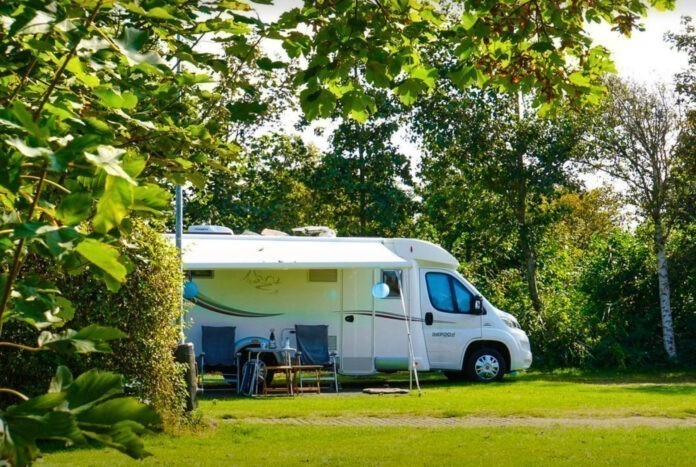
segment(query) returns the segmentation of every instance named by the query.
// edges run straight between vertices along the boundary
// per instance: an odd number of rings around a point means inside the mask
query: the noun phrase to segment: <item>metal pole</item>
[[[176,246],[178,250],[181,262],[180,263],[181,270],[183,274],[182,233],[183,235],[183,194],[181,185],[177,185],[175,188],[175,232]],[[185,322],[184,313],[184,307],[183,290],[180,296],[180,344],[185,344],[184,327]]]
[[[421,390],[419,382],[412,340],[410,322],[411,324],[411,315],[410,310],[407,315],[403,294],[403,290],[401,276],[399,273],[403,274],[403,270],[399,270],[396,275],[400,294],[400,300],[405,320],[408,340],[409,354],[409,367],[410,389],[412,391],[412,383],[414,376],[419,396],[421,396]]]

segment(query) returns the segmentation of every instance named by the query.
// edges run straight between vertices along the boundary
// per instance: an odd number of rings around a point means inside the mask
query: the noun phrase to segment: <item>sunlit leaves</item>
[[[112,246],[91,238],[86,238],[75,247],[75,251],[91,263],[107,274],[119,283],[124,281],[127,272],[126,268],[119,260],[120,256],[118,250]]]
[[[121,165],[121,156],[126,153],[126,149],[121,149],[110,146],[102,145],[97,148],[97,154],[85,153],[85,158],[94,165],[104,170],[107,174],[121,178],[132,184],[137,184],[126,171],[125,171]]]
[[[111,352],[109,341],[125,338],[126,334],[119,330],[114,328],[92,324],[78,331],[70,329],[55,333],[47,331],[42,332],[38,339],[38,344],[40,348],[54,351],[62,353],[74,353]]]

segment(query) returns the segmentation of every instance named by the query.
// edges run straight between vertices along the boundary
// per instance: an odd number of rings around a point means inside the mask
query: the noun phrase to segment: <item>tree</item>
[[[305,61],[294,75],[295,82],[306,86],[300,95],[302,108],[308,118],[329,117],[337,107],[344,116],[363,121],[377,110],[375,98],[366,91],[366,84],[385,90],[390,90],[406,105],[414,103],[418,97],[435,89],[439,71],[429,64],[430,43],[441,38],[456,61],[448,76],[461,90],[473,85],[515,94],[519,90],[534,97],[534,106],[548,111],[552,102],[568,99],[576,105],[598,103],[603,95],[602,76],[613,69],[608,50],[594,45],[586,30],[586,22],[606,22],[626,36],[639,26],[639,20],[651,6],[661,9],[674,7],[674,0],[586,0],[559,2],[555,0],[471,1],[451,1],[457,14],[449,16],[443,10],[443,3],[430,0],[350,0],[326,1],[305,0],[303,6],[284,13],[277,24],[276,37],[283,39],[283,46],[291,58],[303,57]],[[366,83],[356,71],[356,67],[366,69]]]
[[[405,226],[409,225],[414,214],[415,205],[413,194],[408,192],[413,186],[409,161],[391,141],[398,129],[399,105],[382,92],[377,99],[379,110],[363,124],[344,120],[332,134],[330,151],[322,157],[312,176],[311,188],[315,191],[317,211],[323,214],[325,222],[336,228],[341,234],[351,236],[394,236],[403,231]]]
[[[226,69],[226,63],[212,54],[196,52],[195,45],[204,32],[217,32],[223,43],[248,34],[259,25],[233,10],[235,4],[180,3],[176,5],[157,5],[101,0],[48,2],[43,1],[4,1],[0,6],[0,137],[0,210],[0,337],[6,321],[23,321],[40,332],[35,346],[1,340],[2,360],[12,362],[10,351],[65,353],[109,352],[109,342],[123,337],[123,332],[95,324],[76,331],[65,327],[74,314],[73,305],[62,295],[53,282],[29,273],[23,265],[31,254],[73,272],[88,271],[112,290],[118,290],[132,265],[118,252],[117,244],[126,242],[131,227],[130,216],[146,216],[170,209],[168,191],[158,185],[166,181],[182,183],[188,179],[196,182],[195,169],[214,153],[217,158],[236,153],[236,145],[228,143],[216,120],[201,121],[199,110],[216,101],[218,95],[200,85]],[[56,438],[72,444],[104,443],[137,458],[147,455],[139,435],[161,422],[151,410],[133,398],[124,398],[120,375],[92,370],[74,379],[68,369],[60,365],[47,393],[28,400],[19,388],[0,388],[3,399],[0,411],[0,458],[12,464],[26,465],[39,455],[36,440]],[[21,402],[7,406],[8,396]]]
[[[682,116],[674,95],[664,85],[651,89],[612,79],[609,83],[610,98],[593,121],[587,143],[587,161],[595,168],[608,174],[624,183],[627,188],[629,200],[645,218],[651,220],[653,232],[653,249],[656,256],[663,338],[666,353],[672,359],[677,358],[677,352],[673,326],[668,265],[666,247],[670,231],[666,210],[674,189],[674,171],[676,156],[676,141],[682,125]]]
[[[311,149],[306,147],[300,138],[277,134],[272,134],[255,139],[248,143],[236,162],[223,171],[211,171],[202,190],[192,190],[188,197],[185,217],[189,224],[209,223],[229,226],[237,233],[247,229],[258,232],[267,227],[287,231],[294,227],[315,223],[316,215],[313,205],[314,193],[309,186],[311,175],[319,161],[319,156]]]
[[[464,257],[469,259],[476,255],[503,254],[503,245],[525,274],[529,295],[538,319],[542,319],[543,304],[538,284],[538,262],[536,249],[544,230],[556,216],[548,207],[550,202],[560,194],[559,187],[572,185],[572,178],[566,167],[574,144],[575,128],[569,121],[541,119],[533,115],[520,115],[517,100],[508,96],[476,91],[461,92],[451,87],[417,107],[414,120],[417,134],[422,140],[426,154],[422,163],[422,173],[425,183],[423,194],[425,206],[446,198],[451,206],[446,210],[438,204],[426,209],[440,212],[439,217],[455,217],[458,227],[454,229],[444,228],[463,240],[466,251]],[[510,245],[509,238],[515,238],[517,245]],[[490,253],[481,245],[490,245]]]

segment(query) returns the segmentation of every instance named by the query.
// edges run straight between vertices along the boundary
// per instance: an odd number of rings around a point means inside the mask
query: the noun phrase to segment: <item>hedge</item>
[[[20,388],[24,393],[34,395],[44,392],[58,364],[66,364],[76,375],[94,367],[123,374],[128,391],[151,405],[162,417],[166,425],[177,424],[184,410],[185,392],[181,365],[175,362],[173,355],[179,336],[180,299],[182,279],[179,257],[175,247],[154,227],[142,221],[134,221],[132,232],[121,244],[121,249],[127,256],[131,264],[127,281],[118,293],[113,293],[84,270],[79,275],[70,275],[37,260],[27,261],[23,274],[35,273],[50,276],[65,296],[71,300],[76,309],[75,318],[69,324],[70,328],[77,329],[92,323],[116,327],[127,333],[129,337],[112,344],[113,353],[107,354],[94,354],[68,357],[46,352],[37,353],[16,351],[16,355],[6,354],[0,373],[0,386]],[[2,335],[18,342],[35,345],[37,332],[22,323],[8,323]]]

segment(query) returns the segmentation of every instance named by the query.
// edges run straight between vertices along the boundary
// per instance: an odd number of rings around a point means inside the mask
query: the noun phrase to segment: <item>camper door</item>
[[[344,269],[342,273],[342,301],[340,367],[342,373],[358,375],[363,374],[371,374],[375,372],[374,361],[374,300],[371,294],[371,288],[373,284],[374,269]]]
[[[420,274],[421,290],[421,305],[424,318],[423,326],[428,356],[431,368],[440,369],[461,370],[464,350],[469,342],[481,337],[481,316],[471,313],[473,294],[459,281],[455,275],[446,270],[438,269],[423,269]]]

